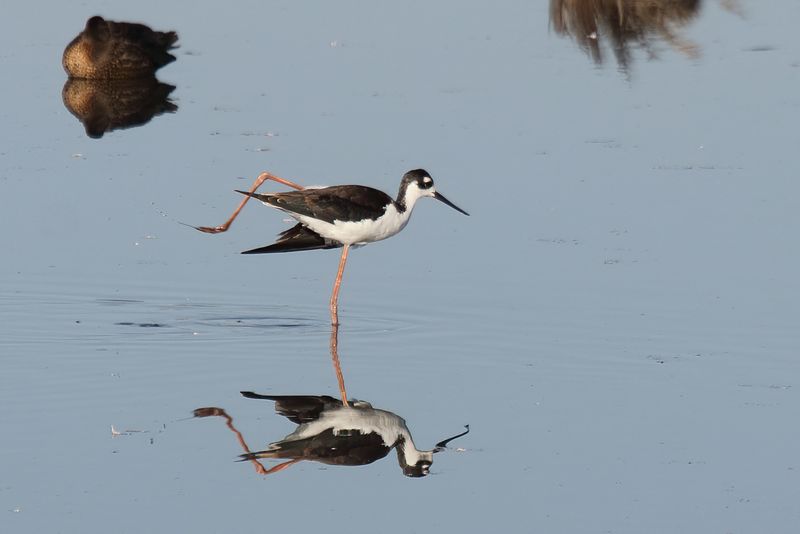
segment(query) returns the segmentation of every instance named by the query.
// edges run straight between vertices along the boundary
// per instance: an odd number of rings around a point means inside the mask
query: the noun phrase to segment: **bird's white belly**
[[[404,228],[408,221],[410,209],[400,214],[394,206],[390,206],[382,216],[375,220],[349,221],[336,220],[332,223],[296,214],[292,214],[298,221],[323,237],[349,245],[361,245],[385,239],[398,233]]]
[[[378,409],[369,408],[365,409],[349,407],[341,407],[336,409],[323,412],[319,419],[301,424],[290,434],[283,439],[289,441],[309,438],[319,434],[329,429],[336,435],[350,431],[357,431],[362,434],[377,433],[387,446],[392,446],[399,436],[409,435],[405,421],[395,414]]]

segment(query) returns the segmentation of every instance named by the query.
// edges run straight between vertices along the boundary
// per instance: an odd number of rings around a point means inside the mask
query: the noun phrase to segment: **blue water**
[[[791,1],[722,3],[707,0],[694,18],[674,30],[700,52],[693,58],[657,37],[622,70],[609,52],[599,66],[571,39],[552,30],[545,2],[364,4],[359,2],[200,4],[89,2],[76,9],[56,2],[10,6],[0,33],[5,103],[0,109],[0,211],[5,230],[0,237],[0,427],[0,523],[4,532],[278,531],[481,532],[796,532],[799,521],[797,453],[799,271],[796,141],[800,57],[793,33],[800,6]],[[328,300],[340,252],[336,250],[269,256],[240,256],[240,251],[270,243],[287,225],[281,213],[250,204],[227,234],[205,235],[184,226],[220,224],[263,169],[305,184],[363,183],[395,194],[402,173],[417,166],[429,170],[441,192],[472,215],[468,218],[434,201],[421,200],[408,227],[397,237],[352,252],[340,297],[339,354],[349,394],[404,417],[418,446],[426,449],[470,424],[471,432],[434,457],[431,477],[404,478],[394,455],[365,467],[334,467],[305,461],[265,478],[234,459],[242,451],[221,419],[191,419],[192,410],[206,405],[224,407],[254,450],[285,436],[295,426],[275,414],[271,403],[244,399],[238,392],[339,395],[329,353]],[[62,102],[61,51],[94,13],[180,32],[177,61],[159,72],[179,110],[93,140]]]

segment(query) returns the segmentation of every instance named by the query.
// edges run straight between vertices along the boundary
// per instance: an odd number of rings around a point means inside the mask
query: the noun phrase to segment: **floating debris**
[[[112,437],[122,436],[126,436],[137,433],[147,433],[150,431],[144,430],[127,429],[121,431],[116,429],[116,428],[112,423],[111,428],[111,433]]]

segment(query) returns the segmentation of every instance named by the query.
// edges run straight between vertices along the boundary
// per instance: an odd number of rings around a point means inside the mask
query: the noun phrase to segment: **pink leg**
[[[330,301],[330,309],[332,325],[337,326],[339,325],[338,316],[338,296],[343,273],[347,259],[349,250],[349,245],[345,244],[343,248],[338,271]]]
[[[228,220],[220,226],[213,227],[199,226],[194,228],[202,232],[214,234],[227,231],[234,220],[251,197],[245,196]],[[290,181],[271,174],[267,172],[262,172],[257,178],[248,192],[253,193],[266,181],[272,180],[297,190],[303,190],[304,187]]]

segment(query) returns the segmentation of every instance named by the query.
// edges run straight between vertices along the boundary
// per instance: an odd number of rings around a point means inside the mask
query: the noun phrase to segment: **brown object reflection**
[[[603,40],[612,49],[621,70],[627,71],[631,65],[633,47],[639,46],[646,50],[650,57],[655,57],[653,42],[661,40],[689,57],[696,57],[699,53],[698,46],[680,35],[679,30],[699,14],[701,0],[550,0],[550,21],[557,34],[571,36],[586,53],[599,65],[604,61]]]
[[[199,408],[194,411],[194,417],[220,416],[224,418],[228,427],[235,435],[244,452],[240,457],[242,461],[252,461],[257,473],[264,475],[275,473],[303,460],[314,461],[330,465],[356,466],[369,464],[386,456],[394,447],[397,451],[398,461],[404,475],[411,477],[422,477],[428,475],[433,461],[433,454],[445,449],[448,442],[469,432],[468,425],[466,431],[440,442],[431,450],[420,450],[416,448],[405,421],[393,412],[375,408],[368,402],[351,399],[349,407],[339,400],[326,395],[264,395],[246,391],[241,394],[248,398],[274,401],[276,412],[298,425],[294,431],[282,439],[272,443],[264,450],[253,452],[224,409],[213,407]],[[263,459],[284,460],[269,469],[259,461]]]
[[[90,79],[126,79],[153,76],[156,70],[177,59],[168,52],[173,49],[178,38],[177,33],[173,31],[163,32],[153,30],[146,25],[135,23],[108,21],[99,16],[89,18],[84,30],[68,44],[63,54],[62,65],[70,77]]]
[[[170,93],[174,90],[175,86],[159,82],[154,76],[145,78],[112,80],[67,79],[62,91],[62,96],[65,107],[82,122],[89,137],[98,138],[110,131],[144,125],[154,117],[164,113],[173,113],[179,108],[169,98]]]

